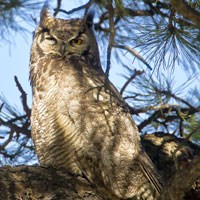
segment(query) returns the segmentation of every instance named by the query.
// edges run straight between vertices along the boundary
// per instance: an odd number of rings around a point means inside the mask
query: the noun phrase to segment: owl
[[[141,146],[138,130],[134,122],[125,102],[112,83],[107,80],[100,63],[98,47],[92,28],[92,19],[91,15],[83,19],[73,19],[67,20],[55,18],[51,15],[47,6],[44,6],[41,12],[41,17],[39,25],[36,29],[31,51],[30,68],[30,76],[33,93],[33,100],[31,121],[32,129],[32,136],[40,164],[44,166],[50,166],[56,168],[61,168],[73,174],[86,177],[88,181],[102,193],[105,199],[126,199],[131,198],[149,200],[157,199],[161,190],[161,185],[153,165],[151,161]]]

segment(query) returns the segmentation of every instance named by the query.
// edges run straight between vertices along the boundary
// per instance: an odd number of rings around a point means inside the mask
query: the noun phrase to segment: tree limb
[[[161,200],[166,200],[170,199],[171,200],[184,199],[186,192],[190,191],[191,190],[191,186],[193,185],[196,180],[197,182],[198,177],[200,177],[200,156],[198,156],[191,162],[189,166],[182,170],[175,173],[173,177],[169,180],[161,196]]]
[[[19,200],[23,199],[26,200],[30,199],[35,200],[87,200],[105,200],[100,192],[97,192],[97,188],[89,183],[88,180],[83,177],[73,175],[62,169],[47,168],[40,166],[19,166],[17,167],[5,166],[0,168],[0,199],[5,200]],[[165,175],[166,187],[162,195],[162,199],[167,199],[175,194],[184,194],[190,190],[200,175],[200,167],[199,163],[200,159],[198,156],[192,161],[190,162],[188,167],[182,170],[175,171],[175,165],[173,155],[177,148],[184,140],[168,134],[160,133],[147,135],[142,137],[142,142],[145,149],[156,165],[161,174]],[[189,142],[182,144],[182,149],[179,148],[176,155],[179,158],[175,160],[178,162],[183,160],[182,158],[187,159],[187,154],[182,150],[187,149],[194,152],[194,155],[198,155],[200,151],[199,147]],[[183,180],[187,182],[185,186],[182,185]],[[199,194],[197,190],[195,195]]]
[[[52,200],[103,200],[100,196],[95,193],[95,189],[90,185],[86,179],[80,177],[76,177],[62,170],[58,170],[51,168],[46,168],[39,166],[22,166],[14,167],[6,166],[1,168],[0,169],[0,199],[5,200],[19,200],[23,199],[26,200],[30,199],[35,200],[47,200],[45,199]]]

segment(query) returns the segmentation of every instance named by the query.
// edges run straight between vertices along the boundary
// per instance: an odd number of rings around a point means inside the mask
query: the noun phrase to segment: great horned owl
[[[101,67],[97,43],[92,28],[91,16],[86,19],[73,19],[67,20],[61,19],[57,19],[51,16],[46,6],[42,9],[40,23],[35,33],[34,40],[32,45],[30,67],[30,74],[33,90],[33,102],[31,122],[32,128],[32,135],[39,160],[41,165],[52,166],[58,168],[64,168],[71,173],[86,177],[93,184],[98,188],[103,188],[105,199],[125,199],[133,197],[149,200],[156,199],[160,191],[161,187],[152,163],[144,151],[141,146],[137,128],[129,112],[125,103],[120,95],[113,85],[108,81],[105,82],[105,75]]]

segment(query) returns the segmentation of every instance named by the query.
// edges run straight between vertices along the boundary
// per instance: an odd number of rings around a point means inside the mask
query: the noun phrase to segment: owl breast
[[[110,184],[109,173],[114,170],[116,166],[124,165],[123,162],[127,161],[130,163],[138,153],[139,146],[134,142],[138,140],[138,136],[133,134],[136,132],[136,127],[130,118],[119,105],[120,102],[116,101],[112,93],[104,88],[104,77],[98,71],[89,69],[87,63],[82,63],[82,59],[74,63],[66,59],[64,68],[60,62],[54,60],[49,63],[48,69],[44,75],[46,78],[39,77],[46,85],[43,91],[38,91],[35,89],[34,95],[32,116],[33,126],[34,139],[37,151],[41,164],[59,167],[63,167],[75,174],[84,174],[92,181],[99,179],[99,182],[106,182]],[[40,98],[38,98],[37,92],[40,93]],[[108,169],[102,171],[101,168]],[[123,139],[121,133],[124,133]],[[99,77],[97,79],[91,77]],[[46,128],[41,129],[42,126]]]

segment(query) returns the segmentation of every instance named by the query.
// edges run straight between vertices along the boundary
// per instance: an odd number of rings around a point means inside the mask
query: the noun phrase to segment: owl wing
[[[97,86],[101,82],[107,89],[100,92],[99,95],[103,96],[105,100],[99,100],[99,105],[104,104],[106,98],[109,105],[108,101],[109,97],[112,105],[110,108],[107,108],[110,113],[104,119],[109,127],[109,130],[106,131],[114,133],[114,143],[111,136],[109,143],[108,148],[110,152],[104,152],[101,156],[106,164],[111,160],[114,162],[110,162],[111,167],[108,171],[108,179],[115,194],[122,198],[129,198],[136,194],[141,198],[146,199],[156,199],[160,193],[162,188],[161,182],[152,162],[148,156],[143,150],[140,143],[139,135],[138,130],[130,114],[126,104],[121,96],[115,87],[111,82],[105,82],[105,76],[100,76],[99,74]],[[103,167],[109,169],[109,166],[105,166]],[[113,147],[113,149],[109,147]]]
[[[120,198],[130,198],[134,196],[144,197],[149,200],[153,199],[159,187],[159,183],[156,177],[156,172],[146,154],[142,151],[138,132],[137,128],[130,114],[124,101],[113,85],[109,81],[105,82],[105,77],[102,71],[98,71],[88,67],[79,71],[74,75],[70,77],[70,81],[61,81],[61,93],[58,100],[58,121],[64,128],[64,132],[71,141],[68,147],[72,153],[70,157],[79,169],[90,181],[98,186],[103,185],[107,189],[108,193],[113,194]],[[61,80],[69,79],[68,75]],[[69,82],[72,84],[68,87]],[[73,81],[73,76],[76,81]]]
[[[159,195],[161,191],[162,186],[159,179],[156,171],[151,161],[147,155],[142,149],[140,145],[140,141],[138,138],[138,131],[136,127],[129,114],[121,112],[113,116],[113,119],[110,118],[110,121],[117,122],[113,124],[113,129],[116,136],[112,139],[111,137],[107,147],[108,151],[102,151],[102,164],[108,173],[102,175],[109,177],[103,179],[109,181],[104,183],[110,186],[115,195],[121,198],[130,198],[136,195],[139,199],[150,200],[155,200]]]

